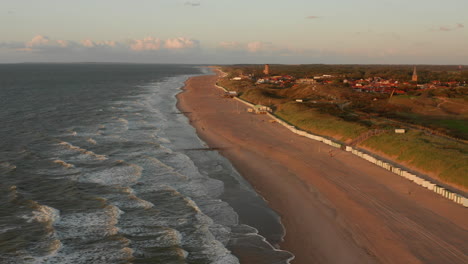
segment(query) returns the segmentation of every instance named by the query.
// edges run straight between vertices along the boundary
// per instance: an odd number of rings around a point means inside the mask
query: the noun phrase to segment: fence
[[[450,191],[427,180],[419,177],[409,172],[385,162],[377,159],[371,156],[353,148],[351,146],[347,146],[345,150],[353,154],[392,172],[411,181],[448,199],[458,204],[468,207],[468,199],[461,195]]]

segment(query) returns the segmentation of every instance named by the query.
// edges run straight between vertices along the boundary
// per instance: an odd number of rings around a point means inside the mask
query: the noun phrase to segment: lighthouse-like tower
[[[269,64],[265,64],[263,73],[266,75],[269,75],[270,73],[270,68]]]
[[[416,69],[416,67],[415,65],[412,77],[412,80],[413,82],[417,82],[418,81],[418,77]]]

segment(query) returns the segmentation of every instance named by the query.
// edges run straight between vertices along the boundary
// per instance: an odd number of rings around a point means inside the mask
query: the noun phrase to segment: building
[[[224,97],[230,98],[237,97],[238,95],[236,91],[227,91],[226,93],[225,91]]]
[[[269,75],[270,73],[270,68],[269,64],[265,64],[263,72],[265,75]]]
[[[302,79],[298,79],[297,78],[296,83],[301,84],[313,84],[317,82],[315,79],[301,78]]]
[[[416,67],[414,67],[413,75],[412,76],[412,80],[413,82],[417,82],[418,81],[417,70],[416,72]]]
[[[255,113],[258,114],[265,114],[273,112],[271,111],[273,110],[269,107],[261,105],[255,105],[254,108]]]

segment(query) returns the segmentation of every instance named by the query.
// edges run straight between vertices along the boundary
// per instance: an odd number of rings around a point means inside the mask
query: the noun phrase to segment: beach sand
[[[222,97],[223,91],[214,86],[218,75],[192,77],[187,81],[183,92],[178,95],[178,108],[185,112],[200,137],[211,147],[218,148],[220,153],[231,161],[234,166],[281,217],[286,230],[286,235],[279,248],[292,252],[296,256],[292,263],[306,264],[314,263],[468,263],[468,210],[407,180],[346,152],[292,133],[277,123],[270,122],[269,116],[248,113],[246,105],[236,100]],[[241,263],[255,263],[246,259],[241,259]]]

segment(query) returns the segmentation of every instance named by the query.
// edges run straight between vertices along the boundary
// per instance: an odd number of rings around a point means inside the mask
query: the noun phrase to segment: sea
[[[285,233],[279,217],[243,178],[227,160],[200,140],[184,115],[177,107],[177,95],[189,77],[213,73],[209,68],[192,65],[129,64],[0,64],[0,264],[39,263],[214,263],[218,264],[245,263],[288,263],[295,256],[277,248]]]

